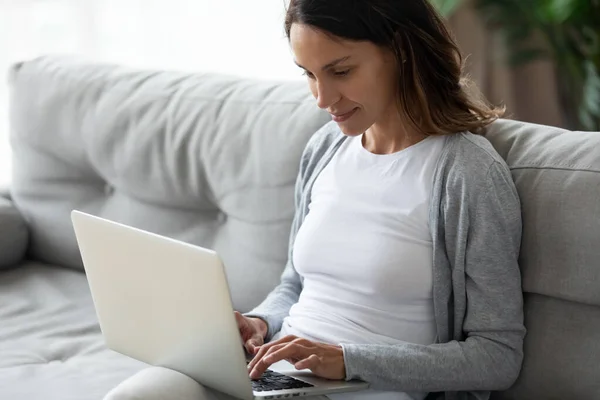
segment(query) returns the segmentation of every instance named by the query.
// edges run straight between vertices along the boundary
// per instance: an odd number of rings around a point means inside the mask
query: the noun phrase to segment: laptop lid
[[[73,211],[71,217],[101,329],[108,347],[116,351],[149,364],[169,368],[187,375],[204,385],[241,399],[254,398],[245,363],[245,357],[234,315],[226,277],[222,262],[214,251],[195,246],[77,211]]]

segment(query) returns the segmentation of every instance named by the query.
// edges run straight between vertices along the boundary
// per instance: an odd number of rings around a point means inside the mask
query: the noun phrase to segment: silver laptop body
[[[110,349],[155,366],[166,367],[184,374],[205,386],[241,399],[264,399],[325,394],[362,390],[368,388],[368,383],[324,380],[315,376],[308,370],[298,371],[290,364],[284,361],[271,366],[271,370],[291,376],[314,386],[301,388],[264,391],[253,391],[246,365],[246,358],[235,319],[228,284],[223,265],[216,252],[77,211],[73,211],[71,216],[100,326],[107,345]]]

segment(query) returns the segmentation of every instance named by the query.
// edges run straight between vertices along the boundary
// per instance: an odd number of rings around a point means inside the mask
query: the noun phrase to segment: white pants
[[[236,400],[235,398],[226,394],[207,388],[185,375],[169,369],[157,367],[151,367],[141,371],[124,381],[108,393],[103,400]],[[311,397],[311,400],[329,400],[326,396]]]

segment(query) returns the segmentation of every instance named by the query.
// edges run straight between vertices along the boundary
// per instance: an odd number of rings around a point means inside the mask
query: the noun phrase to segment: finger
[[[273,364],[284,359],[300,359],[308,357],[311,354],[309,349],[295,342],[291,342],[280,347],[273,347],[266,355],[256,362],[250,373],[250,377],[253,379],[257,379],[261,377],[264,372]]]
[[[257,333],[252,337],[251,341],[252,345],[251,354],[256,354],[261,346],[264,344],[264,339],[262,335],[258,333]]]
[[[321,359],[315,354],[313,354],[306,358],[305,358],[294,364],[295,368],[299,370],[305,369],[309,369],[313,371],[318,368],[321,363]]]
[[[253,339],[249,339],[251,340],[246,341],[244,346],[246,351],[250,354],[252,355],[254,354],[257,347],[257,344]]]
[[[258,352],[259,348],[264,342],[261,336],[259,335],[255,335],[245,343],[246,350],[251,354],[254,355]]]
[[[266,344],[265,346],[261,346],[258,353],[254,357],[248,365],[248,371],[252,371],[255,365],[259,362],[272,351],[278,349],[287,345],[287,343],[282,343],[278,344],[269,346],[269,348],[266,348]]]
[[[297,339],[297,337],[289,335],[282,338],[278,340],[261,345],[258,351],[255,356],[251,362],[248,366],[248,369],[250,372],[255,363],[259,361],[266,353],[271,347],[290,342],[293,340]]]
[[[245,339],[244,336],[244,328],[246,324],[245,323],[244,318],[239,312],[235,311],[234,310],[234,315],[239,332],[242,343],[243,343]]]
[[[234,311],[234,315],[237,323],[239,328],[245,321],[243,315],[237,311]]]
[[[272,351],[268,352],[263,359],[267,364],[273,364],[282,360],[292,360],[292,364],[293,363],[308,357],[313,353],[311,349],[296,342],[293,342],[278,348],[273,348]]]

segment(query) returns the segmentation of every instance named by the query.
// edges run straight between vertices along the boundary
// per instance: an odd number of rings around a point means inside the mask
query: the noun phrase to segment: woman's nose
[[[327,109],[332,105],[338,102],[340,98],[340,94],[332,85],[328,85],[317,81],[313,94],[316,98],[318,107],[322,109]]]

